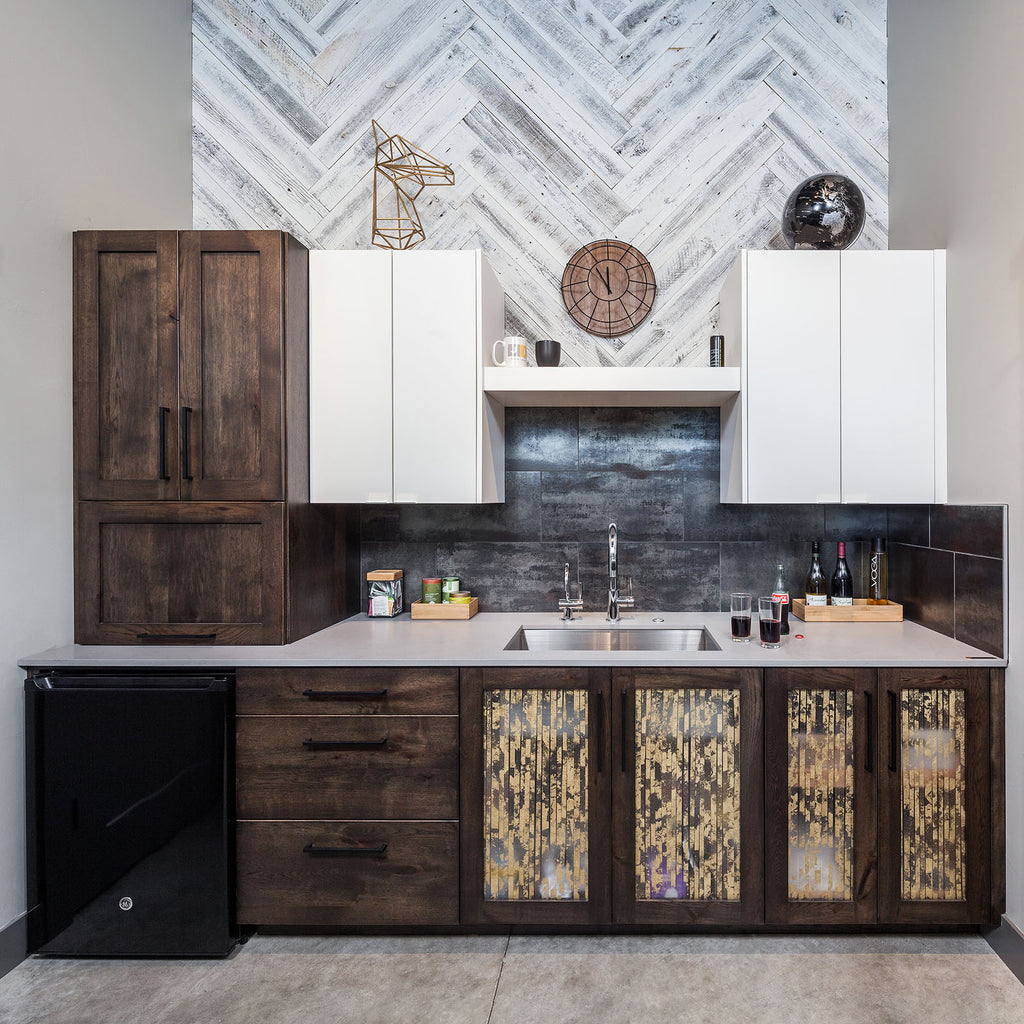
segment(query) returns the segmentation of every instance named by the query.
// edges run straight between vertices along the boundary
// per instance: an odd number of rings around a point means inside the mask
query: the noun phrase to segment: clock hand
[[[603,275],[604,282],[606,286],[606,289],[609,295],[613,293],[610,287],[610,275],[609,268],[605,268]]]

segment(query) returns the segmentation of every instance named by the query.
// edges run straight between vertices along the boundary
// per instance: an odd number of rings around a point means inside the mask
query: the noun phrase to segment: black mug
[[[555,367],[559,365],[560,355],[560,343],[552,340],[540,340],[535,343],[535,353],[537,365],[541,367]]]

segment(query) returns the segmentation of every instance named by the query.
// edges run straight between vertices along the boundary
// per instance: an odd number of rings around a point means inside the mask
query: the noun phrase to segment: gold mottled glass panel
[[[965,896],[965,878],[966,784],[964,766],[966,723],[965,692],[959,689],[905,689],[900,694],[902,837],[901,895],[904,900],[963,900]]]
[[[484,899],[489,900],[588,900],[588,817],[587,794],[588,750],[588,694],[586,690],[535,689],[485,690],[484,695]]]
[[[740,691],[731,689],[638,689],[635,694],[635,719],[636,897],[640,900],[671,899],[733,901],[740,899]]]
[[[854,693],[844,690],[794,690],[788,692],[788,778],[789,900],[849,901],[853,899],[854,811]]]

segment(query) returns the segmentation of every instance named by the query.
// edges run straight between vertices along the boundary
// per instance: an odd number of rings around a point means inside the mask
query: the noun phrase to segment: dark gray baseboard
[[[17,966],[26,958],[27,942],[27,916],[22,915],[0,932],[0,978]]]
[[[989,944],[1019,981],[1024,985],[1024,936],[1004,915],[1000,925],[985,933],[985,937]]]

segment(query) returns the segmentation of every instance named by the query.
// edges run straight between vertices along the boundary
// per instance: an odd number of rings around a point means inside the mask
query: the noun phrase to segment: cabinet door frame
[[[781,668],[765,670],[765,891],[767,924],[832,926],[875,923],[877,916],[877,777],[879,769],[875,713],[877,686],[875,669],[819,668]],[[854,784],[853,901],[788,899],[789,855],[788,812],[788,694],[792,689],[823,690],[851,690],[854,695]]]
[[[179,497],[178,308],[178,234],[174,231],[81,231],[74,234],[73,299],[73,322],[74,438],[76,498],[110,500],[174,500]],[[152,425],[163,434],[166,480],[159,476],[161,454],[157,444],[151,454],[152,476],[136,479],[101,477],[105,426],[101,409],[102,379],[100,253],[139,254],[154,253],[156,262],[156,290],[152,312],[158,377],[151,384]],[[115,390],[124,391],[124,381]],[[130,431],[130,423],[121,428]]]
[[[932,669],[880,669],[878,673],[879,792],[879,922],[895,924],[991,924],[991,873],[990,706],[990,682],[988,669],[968,668]],[[899,764],[894,767],[892,756],[898,752],[898,722],[893,719],[891,694],[895,694],[898,707],[900,690],[944,688],[964,689],[966,714],[964,766],[967,804],[965,826],[965,899],[961,901],[906,900],[900,897],[901,811]]]
[[[609,793],[611,772],[610,703],[610,669],[564,668],[468,668],[461,671],[460,722],[461,769],[461,861],[460,882],[462,924],[538,924],[548,926],[583,926],[607,924],[610,913],[610,848]],[[518,901],[488,901],[483,898],[484,878],[483,822],[484,768],[482,699],[486,689],[586,689],[590,695],[588,714],[588,844],[589,898],[585,901],[554,900]]]
[[[675,926],[752,926],[760,924],[764,918],[763,805],[763,722],[761,669],[721,668],[632,668],[613,671],[613,747],[612,754],[613,880],[612,884],[614,921],[621,924]],[[635,899],[635,745],[627,740],[627,731],[632,735],[635,699],[630,699],[639,687],[671,689],[738,688],[740,692],[740,764],[741,782],[740,805],[740,900],[732,901],[651,900],[642,902]]]
[[[178,335],[180,418],[188,417],[188,457],[191,480],[185,479],[181,464],[175,467],[181,478],[182,499],[212,501],[271,501],[284,499],[284,406],[282,395],[287,305],[285,286],[285,235],[278,231],[182,231],[179,238],[178,273],[180,319]],[[215,478],[206,475],[203,436],[210,415],[204,385],[207,351],[203,315],[203,256],[208,253],[238,253],[259,254],[258,307],[255,321],[259,385],[257,431],[251,442],[258,447],[259,472],[248,478]],[[307,340],[295,338],[290,343],[305,347]],[[184,461],[186,439],[183,435],[181,448]]]

